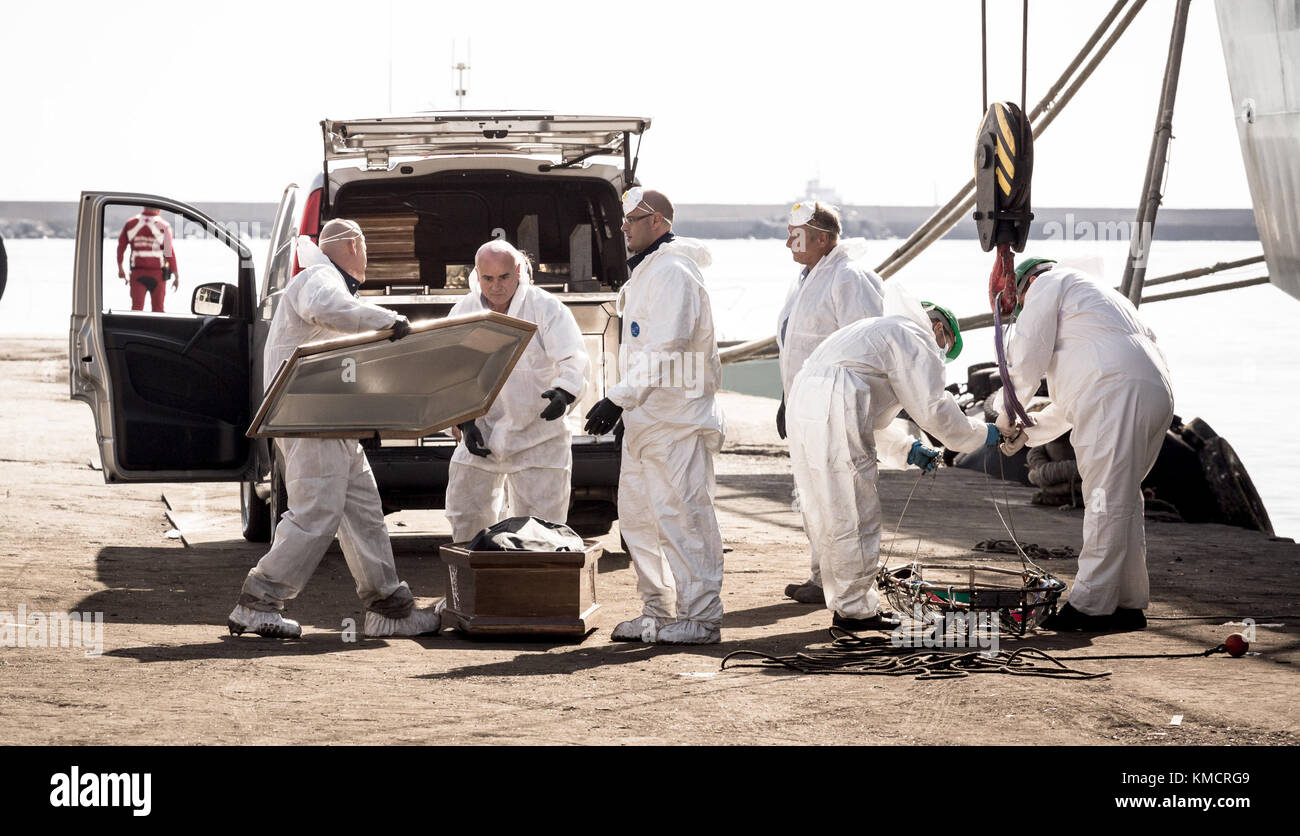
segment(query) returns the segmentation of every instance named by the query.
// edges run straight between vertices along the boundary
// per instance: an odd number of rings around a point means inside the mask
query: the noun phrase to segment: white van
[[[532,112],[433,112],[408,116],[322,122],[323,167],[302,201],[297,184],[286,187],[271,231],[270,250],[259,282],[248,245],[237,234],[193,207],[162,196],[91,191],[81,194],[70,341],[71,397],[88,402],[94,414],[106,482],[235,481],[242,483],[243,535],[251,541],[268,541],[285,505],[281,468],[269,443],[245,434],[262,398],[262,348],[280,290],[297,269],[291,244],[297,234],[315,235],[325,220],[340,216],[358,221],[366,235],[369,259],[362,295],[415,321],[444,316],[466,290],[477,247],[494,236],[508,240],[533,258],[535,283],[555,293],[572,311],[586,339],[594,378],[567,420],[574,431],[571,524],[592,533],[606,531],[616,516],[620,447],[613,435],[593,439],[581,432],[581,418],[615,381],[621,325],[615,311],[616,290],[628,279],[619,195],[636,180],[632,141],[651,125],[648,118],[550,115]],[[114,310],[104,285],[121,281],[109,263],[122,221],[143,207],[156,207],[203,241],[202,264],[226,258],[230,270],[195,288],[188,314]],[[364,442],[386,510],[442,507],[453,441],[444,433],[412,440],[385,439],[377,432]],[[189,250],[192,237],[176,235]]]

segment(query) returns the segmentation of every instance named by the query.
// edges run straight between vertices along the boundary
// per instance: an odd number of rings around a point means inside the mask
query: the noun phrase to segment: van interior
[[[465,291],[477,247],[493,237],[502,237],[526,253],[532,262],[535,283],[555,293],[609,292],[618,288],[628,278],[619,199],[611,183],[599,178],[547,177],[502,170],[465,171],[461,170],[393,180],[359,181],[342,185],[330,209],[331,216],[355,219],[366,236],[369,261],[363,294],[393,296]]]

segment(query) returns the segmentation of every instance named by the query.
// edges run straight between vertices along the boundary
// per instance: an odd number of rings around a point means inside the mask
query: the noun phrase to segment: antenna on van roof
[[[468,92],[466,86],[464,78],[465,72],[471,69],[469,61],[471,52],[472,40],[467,38],[466,56],[464,61],[456,61],[456,41],[453,37],[452,52],[454,62],[451,68],[456,75],[454,91],[457,101],[457,110],[464,110],[464,99]]]

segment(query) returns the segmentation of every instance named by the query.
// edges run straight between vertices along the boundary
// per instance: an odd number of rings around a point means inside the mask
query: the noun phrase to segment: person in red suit
[[[127,221],[119,235],[116,258],[119,276],[128,284],[133,310],[143,311],[146,294],[150,299],[152,312],[163,312],[168,273],[172,280],[172,290],[178,289],[179,279],[171,226],[161,216],[161,209],[149,207]],[[129,279],[123,265],[123,255],[129,246],[131,250]]]

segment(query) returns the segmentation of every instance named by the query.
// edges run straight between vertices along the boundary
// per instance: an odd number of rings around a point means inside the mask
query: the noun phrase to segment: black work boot
[[[1146,629],[1147,621],[1142,610],[1138,609],[1118,607],[1112,615],[1112,630],[1117,632],[1124,631],[1134,631]]]
[[[1058,612],[1048,617],[1043,623],[1042,628],[1056,632],[1108,632],[1114,630],[1114,615],[1095,616],[1083,613],[1067,602]]]
[[[842,616],[837,612],[833,614],[832,626],[852,632],[858,632],[868,630],[893,630],[900,626],[901,620],[897,614],[889,611],[882,610],[875,615],[867,618],[853,618]]]
[[[825,604],[825,598],[823,588],[810,582],[805,582],[801,584],[790,584],[785,587],[784,594],[797,602],[807,604]]]

